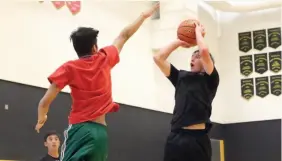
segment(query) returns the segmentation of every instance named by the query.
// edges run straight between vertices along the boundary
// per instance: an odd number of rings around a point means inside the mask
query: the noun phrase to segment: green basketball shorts
[[[85,122],[83,123],[75,124],[71,125],[65,130],[64,135],[65,139],[61,149],[61,153],[60,160],[63,161],[105,161],[107,160],[108,150],[108,140],[107,129],[104,125],[92,122]]]

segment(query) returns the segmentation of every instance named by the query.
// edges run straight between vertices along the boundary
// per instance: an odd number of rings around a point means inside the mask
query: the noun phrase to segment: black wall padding
[[[46,125],[42,130],[40,134],[37,134],[34,129],[34,127],[37,121],[37,106],[39,101],[44,94],[46,90],[45,89],[9,82],[4,81],[0,81],[0,127],[1,131],[0,144],[0,159],[15,160],[38,161],[40,157],[42,157],[46,151],[44,147],[43,141],[44,132],[55,129],[63,135],[63,131],[67,126],[67,117],[71,103],[71,100],[68,94],[60,94],[54,102],[51,107],[50,111]],[[4,110],[4,104],[9,104],[9,110]]]
[[[43,136],[46,131],[55,130],[62,134],[64,129],[68,126],[67,118],[71,104],[71,100],[69,94],[61,93],[54,102],[51,107],[46,124],[39,135],[34,131],[34,127],[37,120],[37,104],[44,94],[46,89],[0,80],[0,128],[1,132],[0,143],[0,159],[13,160],[38,161],[40,157],[45,156],[46,150],[43,145]],[[108,122],[109,138],[109,157],[108,161],[162,161],[164,144],[169,131],[169,126],[171,118],[170,114],[153,111],[121,104],[121,108],[119,112],[109,114],[107,118]],[[224,139],[225,149],[225,161],[281,161],[281,120],[268,120],[255,122],[232,124],[214,124],[213,128],[211,131],[210,136],[215,139]],[[9,104],[9,110],[5,110],[5,104]]]
[[[37,120],[37,104],[46,91],[45,89],[9,82],[0,81],[0,127],[1,131],[0,144],[0,159],[4,159],[33,161],[37,161],[40,157],[45,155],[46,151],[43,145],[43,134],[47,131],[55,129],[63,135],[63,131],[67,126],[67,117],[71,104],[71,100],[68,94],[63,93],[59,95],[52,105],[50,109],[46,125],[38,135],[34,130],[34,126]],[[145,161],[161,161],[163,156],[163,149],[166,138],[169,132],[169,123],[172,115],[149,110],[145,110],[140,108],[135,108],[125,105],[121,105],[120,111],[116,113],[112,113],[108,115],[109,144],[109,161]],[[9,104],[9,110],[4,110],[4,104]]]
[[[162,161],[164,144],[167,136],[169,132],[169,122],[171,118],[171,115],[144,109],[122,105],[119,112],[108,115],[109,130],[110,138],[110,146],[109,161],[145,161]]]
[[[270,120],[251,122],[239,123],[223,125],[224,130],[225,150],[225,161],[281,161],[281,119],[277,120]]]

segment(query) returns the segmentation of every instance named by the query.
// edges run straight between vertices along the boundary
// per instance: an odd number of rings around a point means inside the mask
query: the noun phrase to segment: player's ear
[[[47,147],[47,142],[44,142],[44,146]]]
[[[99,50],[98,49],[97,45],[93,45],[92,52],[95,53]]]

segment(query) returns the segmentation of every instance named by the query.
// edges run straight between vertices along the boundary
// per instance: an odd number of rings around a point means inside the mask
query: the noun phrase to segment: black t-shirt
[[[190,72],[176,69],[171,63],[171,69],[170,74],[168,78],[176,89],[175,94],[175,104],[172,121],[171,120],[172,129],[177,129],[195,124],[206,123],[207,125],[207,130],[209,130],[211,126],[210,122],[210,118],[212,109],[212,102],[216,94],[219,81],[219,76],[215,67],[213,71],[209,76],[207,73],[202,73]]]
[[[47,155],[40,160],[41,161],[58,161],[61,159],[59,158],[55,158],[47,154]]]

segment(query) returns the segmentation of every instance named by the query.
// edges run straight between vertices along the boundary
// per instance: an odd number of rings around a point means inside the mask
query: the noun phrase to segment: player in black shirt
[[[47,146],[48,152],[40,161],[57,161],[61,160],[59,158],[59,152],[60,142],[59,135],[54,131],[53,131],[46,133],[46,135],[44,137],[44,144],[46,148]]]
[[[219,82],[219,76],[214,64],[213,58],[203,40],[202,32],[205,31],[203,27],[195,23],[196,27],[195,29],[197,42],[199,49],[193,53],[191,60],[191,71],[178,70],[166,60],[173,51],[179,47],[191,47],[190,45],[182,41],[178,40],[163,48],[154,56],[154,60],[157,65],[174,86],[176,90],[175,93],[175,105],[173,113],[173,117],[171,123],[171,132],[167,139],[165,151],[164,161],[211,161],[211,143],[207,133],[210,130],[211,126],[210,118],[212,109],[212,102],[215,96]]]

